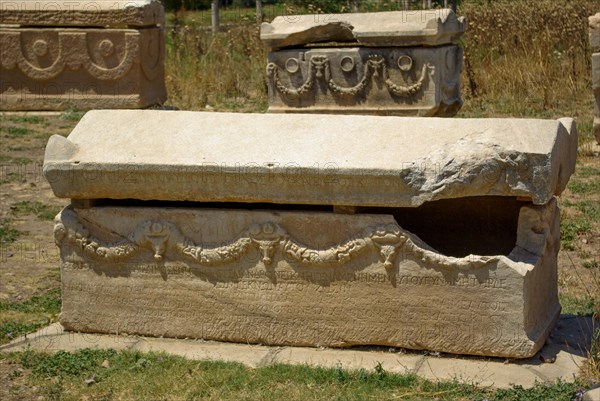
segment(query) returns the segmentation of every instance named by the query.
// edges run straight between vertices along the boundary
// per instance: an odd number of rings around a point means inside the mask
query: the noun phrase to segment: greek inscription
[[[501,289],[505,288],[505,279],[495,278],[488,279],[481,281],[475,277],[462,277],[455,281],[449,281],[442,277],[428,276],[418,276],[402,275],[397,278],[397,283],[401,285],[413,285],[436,286],[475,287]]]

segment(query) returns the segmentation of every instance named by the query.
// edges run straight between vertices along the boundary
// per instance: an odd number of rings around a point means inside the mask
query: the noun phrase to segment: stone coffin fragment
[[[463,50],[455,44],[465,29],[464,18],[457,18],[451,9],[406,12],[389,12],[357,14],[305,15],[279,17],[261,26],[261,38],[271,50],[268,56],[267,72],[269,80],[269,112],[351,113],[356,114],[446,116],[455,115],[462,104],[460,93],[460,75],[463,63]]]
[[[592,56],[592,87],[595,100],[594,119],[594,123],[593,128],[596,141],[600,144],[600,13],[598,13],[589,17],[589,37],[590,47],[593,53]]]
[[[572,121],[425,119],[395,117],[272,115],[146,111],[96,111],[87,113],[68,139],[54,136],[48,146],[43,170],[57,196],[95,202],[74,202],[57,216],[54,234],[61,253],[62,303],[61,321],[68,330],[196,338],[277,345],[328,346],[381,345],[480,355],[528,358],[542,346],[560,311],[557,296],[556,258],[559,244],[559,215],[553,195],[560,193],[573,170],[576,131]],[[350,205],[355,214],[332,213],[337,205]],[[368,142],[361,133],[377,121],[381,131],[372,131]],[[439,169],[426,167],[431,160]],[[162,126],[170,127],[167,139]],[[490,161],[476,166],[474,160]]]
[[[0,65],[0,110],[62,110],[71,107],[79,109],[100,108],[141,108],[162,103],[167,98],[164,83],[164,12],[159,0],[96,2],[92,1],[74,2],[41,2],[37,1],[3,2],[0,17],[0,50],[2,54]]]

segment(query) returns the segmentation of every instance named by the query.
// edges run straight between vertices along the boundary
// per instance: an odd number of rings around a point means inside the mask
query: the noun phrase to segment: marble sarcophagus
[[[12,2],[3,0],[0,7],[0,110],[52,110],[106,108],[142,108],[163,103],[166,99],[164,76],[165,39],[164,34],[164,10],[159,0],[111,1],[44,1],[25,0]]]
[[[261,38],[269,50],[267,70],[269,97],[269,112],[283,112],[437,116],[453,116],[461,108],[460,79],[463,63],[463,50],[456,44],[466,27],[464,17],[458,18],[451,9],[350,14],[292,15],[277,17],[270,23],[262,23]]]
[[[126,110],[88,112],[68,137],[52,136],[46,150],[44,173],[56,195],[72,201],[57,217],[54,233],[62,258],[62,323],[68,330],[192,338],[276,345],[325,346],[381,345],[457,353],[522,358],[531,356],[542,346],[560,312],[557,294],[557,255],[559,247],[559,216],[555,198],[564,188],[575,167],[577,135],[573,120],[453,119],[355,116],[210,113]]]

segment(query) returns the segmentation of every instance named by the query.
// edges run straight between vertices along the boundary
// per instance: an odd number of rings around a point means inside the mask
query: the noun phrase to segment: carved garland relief
[[[277,90],[287,97],[298,98],[307,94],[314,85],[317,79],[324,79],[332,93],[341,96],[349,96],[353,97],[363,95],[372,79],[381,76],[389,92],[399,97],[408,97],[422,91],[427,78],[431,79],[435,71],[435,67],[428,63],[423,64],[419,78],[412,85],[396,84],[391,80],[388,67],[383,57],[379,55],[369,55],[363,69],[362,76],[356,85],[349,87],[345,87],[336,83],[331,74],[331,62],[327,56],[321,55],[315,55],[310,58],[308,65],[307,78],[299,87],[289,87],[282,83],[279,76],[280,68],[274,63],[268,63],[267,68],[267,75],[274,83]],[[412,68],[413,62],[411,56],[403,55],[398,58],[398,68],[403,71],[408,71]],[[345,72],[351,72],[355,67],[355,62],[352,57],[346,56],[340,60],[340,68]],[[300,70],[298,60],[290,57],[285,64],[285,70],[292,75]]]
[[[393,269],[395,259],[402,249],[403,256],[409,254],[431,267],[462,269],[480,268],[506,257],[503,256],[471,256],[462,258],[448,257],[419,245],[420,240],[396,224],[379,225],[367,228],[341,243],[326,249],[318,249],[307,246],[291,236],[281,225],[269,222],[252,224],[235,239],[221,246],[211,247],[195,243],[183,235],[178,227],[169,221],[161,220],[145,221],[119,242],[110,243],[90,236],[89,230],[83,226],[74,211],[66,209],[61,214],[61,220],[55,225],[54,234],[56,243],[59,247],[65,243],[75,244],[84,257],[109,261],[122,261],[135,255],[143,249],[151,249],[157,262],[163,261],[168,250],[203,265],[223,265],[235,261],[255,247],[260,251],[262,261],[266,266],[273,263],[275,252],[279,251],[290,260],[313,266],[330,267],[345,264],[361,253],[374,250],[378,252],[380,261],[387,270]]]
[[[131,69],[134,63],[141,63],[144,74],[150,81],[157,78],[160,71],[161,60],[164,52],[164,44],[160,37],[160,30],[152,31],[148,30],[141,34],[137,32],[123,32],[115,38],[114,31],[104,35],[98,31],[92,32],[46,32],[29,42],[24,32],[14,31],[3,32],[0,36],[0,48],[2,52],[1,64],[3,68],[10,70],[18,66],[21,71],[28,77],[35,80],[47,80],[54,79],[63,72],[66,66],[73,71],[83,68],[93,77],[100,80],[117,80],[125,76]],[[121,44],[125,48],[116,66],[108,67],[103,60],[118,57],[116,49]],[[41,65],[40,59],[49,60],[49,65]]]

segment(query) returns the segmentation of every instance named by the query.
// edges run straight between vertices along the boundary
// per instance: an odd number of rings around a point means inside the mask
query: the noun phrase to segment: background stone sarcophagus
[[[573,120],[429,119],[395,117],[202,113],[139,111],[94,111],[87,113],[68,138],[52,136],[46,150],[44,173],[57,196],[73,200],[56,218],[55,238],[61,252],[62,304],[61,322],[68,330],[195,338],[276,345],[330,346],[383,345],[457,353],[525,358],[540,349],[559,314],[556,259],[559,245],[559,215],[554,196],[562,192],[575,166],[577,135]],[[368,130],[369,142],[360,138]]]
[[[592,87],[595,101],[594,104],[594,118],[593,129],[595,138],[598,144],[600,144],[600,12],[589,17],[589,35],[590,47],[592,51]]]
[[[79,109],[100,108],[143,108],[166,101],[166,91],[164,83],[164,10],[159,0],[121,1],[44,2],[27,0],[16,2],[2,2],[0,17],[0,50],[2,54],[0,65],[0,110],[63,110],[70,107]]]
[[[304,15],[279,17],[261,26],[261,38],[270,49],[267,68],[269,96],[269,112],[305,112],[392,115],[453,116],[462,104],[460,93],[460,74],[462,70],[463,52],[455,43],[464,31],[466,24],[463,18],[459,18],[449,9],[354,14]]]

